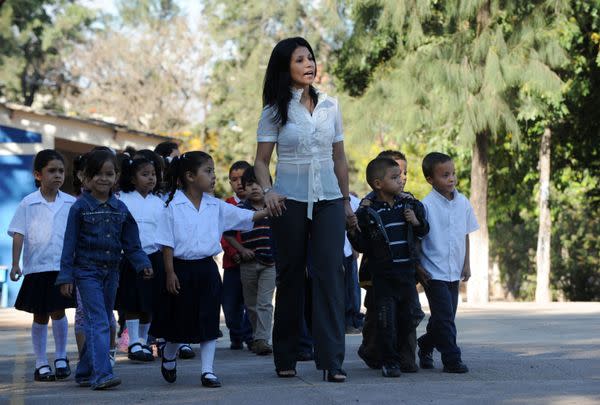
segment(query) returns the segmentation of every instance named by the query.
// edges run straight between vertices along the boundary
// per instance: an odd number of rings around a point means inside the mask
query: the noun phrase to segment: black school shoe
[[[383,365],[382,368],[382,373],[383,377],[393,378],[397,378],[401,376],[401,371],[399,366],[397,365]]]
[[[69,360],[66,358],[59,358],[54,361],[55,369],[55,375],[57,380],[62,380],[68,378],[71,374],[71,369],[69,364]],[[60,367],[60,368],[56,365],[58,361],[63,361],[66,363],[66,367]]]
[[[469,371],[468,367],[461,361],[457,361],[459,362],[448,365],[444,365],[443,370],[443,372],[448,373],[455,373],[459,374],[466,373]]]
[[[206,372],[201,375],[201,382],[202,386],[210,388],[218,388],[222,386],[222,385],[218,378],[214,373],[210,372]],[[216,378],[207,378],[208,375],[215,377]]]
[[[183,344],[178,350],[178,354],[180,359],[190,359],[195,358],[196,354],[193,350],[189,344]]]
[[[37,381],[42,382],[46,382],[55,381],[56,379],[55,375],[49,365],[43,365],[43,366],[36,368],[34,374],[34,380]],[[43,369],[47,369],[50,370],[46,373],[41,373],[39,372]]]
[[[432,352],[425,352],[420,349],[418,351],[419,363],[421,368],[424,369],[433,369],[434,367]]]
[[[161,373],[164,379],[169,383],[173,383],[175,382],[177,377],[176,358],[172,359],[173,360],[165,359],[163,353],[161,364]],[[171,362],[175,362],[175,366],[176,367],[171,370],[165,369],[164,364],[165,362],[169,363]]]

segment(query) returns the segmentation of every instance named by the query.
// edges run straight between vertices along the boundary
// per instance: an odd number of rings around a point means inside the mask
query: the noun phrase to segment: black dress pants
[[[273,341],[274,358],[276,370],[288,370],[295,369],[300,333],[301,318],[303,314],[305,284],[307,261],[307,252],[310,246],[312,270],[311,278],[312,300],[312,331],[314,343],[316,369],[329,370],[342,368],[345,352],[345,318],[343,254],[345,219],[343,199],[319,201],[313,205],[313,220],[307,219],[307,203],[286,200],[286,208],[282,216],[272,218],[272,231],[276,247],[277,287],[274,318]]]

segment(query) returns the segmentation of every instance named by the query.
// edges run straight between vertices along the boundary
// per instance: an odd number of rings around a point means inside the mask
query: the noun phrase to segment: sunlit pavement
[[[325,383],[313,363],[298,363],[298,378],[277,379],[271,357],[259,357],[247,351],[230,351],[227,339],[220,339],[216,355],[215,370],[224,384],[222,389],[203,388],[200,384],[200,358],[179,361],[177,383],[168,385],[161,377],[159,360],[149,364],[132,364],[123,352],[119,354],[115,372],[124,382],[116,389],[100,392],[78,387],[72,377],[63,382],[43,383],[33,381],[34,361],[30,339],[31,315],[8,309],[0,309],[0,404],[46,404],[119,403],[126,405],[138,403],[213,404],[301,404],[403,403],[488,404],[496,403],[517,404],[600,404],[600,303],[558,303],[542,306],[524,303],[496,303],[477,307],[462,305],[457,318],[459,344],[463,352],[463,359],[472,371],[463,375],[442,374],[439,354],[435,354],[436,370],[421,370],[415,374],[404,374],[399,379],[384,379],[378,371],[368,369],[356,355],[361,335],[346,335],[346,369],[349,380],[344,384]],[[69,350],[73,371],[76,365],[75,339],[71,336]],[[50,329],[48,346],[52,354],[54,347]],[[425,321],[418,330],[423,332]]]

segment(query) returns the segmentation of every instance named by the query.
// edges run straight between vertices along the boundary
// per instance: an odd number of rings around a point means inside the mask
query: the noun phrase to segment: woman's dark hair
[[[135,190],[135,186],[132,180],[136,176],[137,172],[147,165],[153,166],[157,172],[154,162],[143,157],[137,157],[133,159],[124,159],[121,164],[121,173],[119,181],[120,190],[124,192],[131,192]],[[156,185],[153,191],[153,193],[156,189]]]
[[[159,193],[163,191],[162,189],[164,186],[163,180],[164,166],[164,160],[155,152],[149,149],[143,149],[136,152],[132,157],[134,159],[142,157],[152,162],[154,166],[156,173],[156,180],[157,182],[154,190],[152,191],[155,193]]]
[[[187,152],[178,157],[175,157],[171,162],[167,176],[169,188],[169,195],[165,205],[167,206],[173,198],[176,191],[179,186],[184,190],[186,189],[185,174],[188,172],[195,172],[204,164],[210,160],[212,160],[212,158],[209,154],[202,151],[190,151],[192,152]]]
[[[276,112],[274,120],[276,124],[283,126],[287,123],[288,117],[288,106],[292,96],[292,82],[290,72],[290,63],[293,52],[299,47],[306,47],[309,51],[315,61],[315,66],[314,77],[317,73],[316,60],[311,46],[304,38],[298,37],[283,39],[274,48],[271,54],[268,64],[264,79],[263,92],[263,107],[270,106],[276,106]],[[319,97],[318,96],[314,86],[309,86],[309,94],[316,106]]]
[[[154,151],[156,153],[164,159],[169,156],[170,156],[173,151],[179,148],[178,144],[174,142],[170,141],[160,142],[155,148]]]
[[[63,156],[58,152],[52,149],[46,149],[37,153],[34,160],[34,171],[41,173],[42,169],[47,166],[50,161],[55,160],[60,160],[64,166],[65,162]],[[37,180],[35,180],[35,186],[40,187],[41,183]]]
[[[81,189],[83,185],[82,181],[79,179],[78,174],[79,172],[84,170],[85,164],[87,157],[88,153],[87,153],[76,156],[73,161],[73,168],[72,173],[73,181],[72,183],[74,190],[75,195],[77,196],[81,194]]]
[[[87,154],[83,170],[84,178],[89,179],[93,178],[95,175],[99,173],[103,165],[107,162],[111,162],[114,167],[116,172],[120,171],[119,170],[117,159],[114,153],[109,150],[98,149],[92,151]]]

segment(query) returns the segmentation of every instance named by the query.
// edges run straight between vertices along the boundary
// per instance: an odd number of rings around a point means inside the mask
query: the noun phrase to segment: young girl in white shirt
[[[162,355],[161,372],[166,381],[172,383],[176,381],[176,354],[181,342],[200,343],[201,349],[202,372],[201,381],[203,386],[214,388],[222,385],[212,369],[219,327],[222,282],[213,256],[221,252],[220,240],[222,233],[229,230],[251,230],[254,221],[268,216],[266,210],[256,212],[235,207],[210,195],[215,185],[214,161],[209,154],[199,151],[185,153],[172,161],[169,171],[170,192],[166,209],[159,221],[157,243],[162,246],[166,279],[165,290],[160,298],[161,307],[153,321],[151,334],[165,338],[166,342]]]
[[[125,320],[129,336],[128,359],[145,362],[154,360],[152,351],[147,344],[149,330],[155,303],[153,295],[155,280],[165,278],[157,276],[156,272],[162,274],[163,261],[159,246],[155,244],[158,219],[164,210],[164,202],[154,194],[160,169],[152,160],[140,156],[133,159],[126,158],[122,162],[122,173],[120,177],[120,193],[119,198],[127,207],[136,221],[143,250],[149,256],[155,275],[153,279],[145,279],[142,274],[138,274],[126,258],[121,263],[119,286],[116,302],[116,309],[124,312]]]
[[[68,323],[64,309],[76,306],[74,300],[62,296],[58,287],[54,285],[59,270],[64,235],[69,211],[76,199],[58,189],[64,184],[65,172],[64,158],[57,152],[49,149],[37,153],[34,162],[34,174],[36,185],[39,189],[25,197],[20,203],[8,228],[8,234],[13,238],[11,280],[18,281],[21,275],[25,276],[15,304],[16,309],[32,313],[33,319],[31,334],[36,361],[34,376],[35,381],[50,381],[67,378],[71,373],[66,353]],[[55,348],[54,374],[48,362],[46,351],[48,324],[51,317]],[[24,247],[22,270],[18,262]]]

